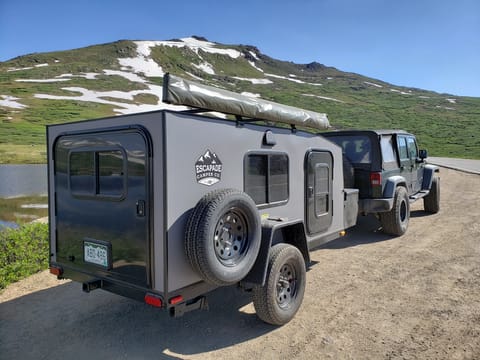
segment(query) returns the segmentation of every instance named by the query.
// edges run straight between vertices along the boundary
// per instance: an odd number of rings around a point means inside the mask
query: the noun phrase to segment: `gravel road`
[[[82,292],[80,284],[57,280],[46,272],[40,273],[7,288],[0,296],[0,359],[215,359],[338,359],[480,359],[480,176],[441,169],[442,208],[439,214],[428,215],[423,212],[423,205],[420,201],[413,205],[410,226],[404,237],[392,238],[378,231],[379,223],[372,217],[361,218],[359,225],[346,236],[312,253],[313,264],[307,275],[308,281],[304,302],[297,316],[287,325],[280,327],[266,325],[256,318],[249,295],[234,288],[220,288],[209,296],[210,311],[192,312],[179,319],[170,318],[166,313],[140,303],[98,290],[88,294]]]

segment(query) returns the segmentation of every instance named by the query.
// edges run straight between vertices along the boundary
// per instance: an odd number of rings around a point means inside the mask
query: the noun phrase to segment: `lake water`
[[[48,192],[47,187],[47,165],[0,165],[0,197],[4,198],[35,195],[47,195]]]

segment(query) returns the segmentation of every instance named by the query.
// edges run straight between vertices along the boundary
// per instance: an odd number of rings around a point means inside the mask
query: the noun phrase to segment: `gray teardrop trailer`
[[[167,75],[164,79],[164,102],[189,106],[187,111],[160,111],[47,126],[50,221],[50,271],[59,277],[72,279],[83,284],[83,290],[88,292],[99,288],[167,309],[176,317],[188,311],[207,307],[205,294],[218,287],[238,284],[252,292],[256,311],[261,320],[281,326],[292,318],[302,303],[310,250],[342,235],[345,229],[355,225],[358,209],[358,190],[343,188],[342,149],[318,134],[297,130],[296,126],[327,128],[328,121],[325,115],[248,97]],[[199,113],[213,111],[235,116],[235,120],[216,118]]]

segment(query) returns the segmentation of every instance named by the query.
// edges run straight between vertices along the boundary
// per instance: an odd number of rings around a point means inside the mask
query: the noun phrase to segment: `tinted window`
[[[109,195],[122,195],[124,188],[124,172],[123,168],[124,164],[123,153],[120,151],[108,151],[104,152],[98,152],[98,173],[99,178],[98,183],[98,194]]]
[[[409,157],[407,147],[406,138],[404,137],[398,137],[397,142],[398,140],[398,146],[400,159],[409,159]]]
[[[407,146],[409,155],[411,159],[416,159],[417,157],[417,147],[415,139],[412,137],[408,137],[407,140]]]
[[[382,152],[383,162],[396,162],[396,159],[395,154],[393,148],[394,150],[393,140],[391,135],[386,135],[388,136],[382,136],[381,139],[381,148]]]
[[[94,152],[73,152],[70,157],[70,186],[72,193],[85,194],[83,195],[93,194],[95,190],[95,175]]]
[[[329,212],[328,211],[329,179],[329,168],[327,164],[316,164],[315,169],[315,213],[317,217]]]
[[[328,137],[329,140],[333,142],[342,147],[343,152],[347,158],[351,163],[371,163],[371,142],[369,137],[365,135],[359,135],[357,136],[336,136]]]
[[[246,170],[245,185],[245,192],[250,195],[256,204],[262,204],[267,203],[267,181],[268,161],[268,157],[265,155],[249,155],[247,158],[245,172]]]
[[[289,185],[288,180],[288,157],[284,154],[251,154],[246,157],[245,170],[245,192],[250,195],[257,205],[276,203],[288,200],[288,189]]]
[[[119,197],[124,196],[125,190],[125,169],[124,171],[125,160],[124,153],[119,150],[113,150],[109,151],[94,151],[72,152],[70,156],[69,176],[70,180],[70,191],[75,195],[96,197],[94,196]]]

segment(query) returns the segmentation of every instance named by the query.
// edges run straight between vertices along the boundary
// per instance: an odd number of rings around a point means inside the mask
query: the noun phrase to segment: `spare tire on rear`
[[[220,189],[208,193],[200,200],[192,211],[187,222],[185,237],[185,252],[192,267],[206,282],[216,285],[230,285],[238,282],[246,276],[253,266],[259,252],[261,237],[261,222],[255,203],[246,193],[235,189]]]

